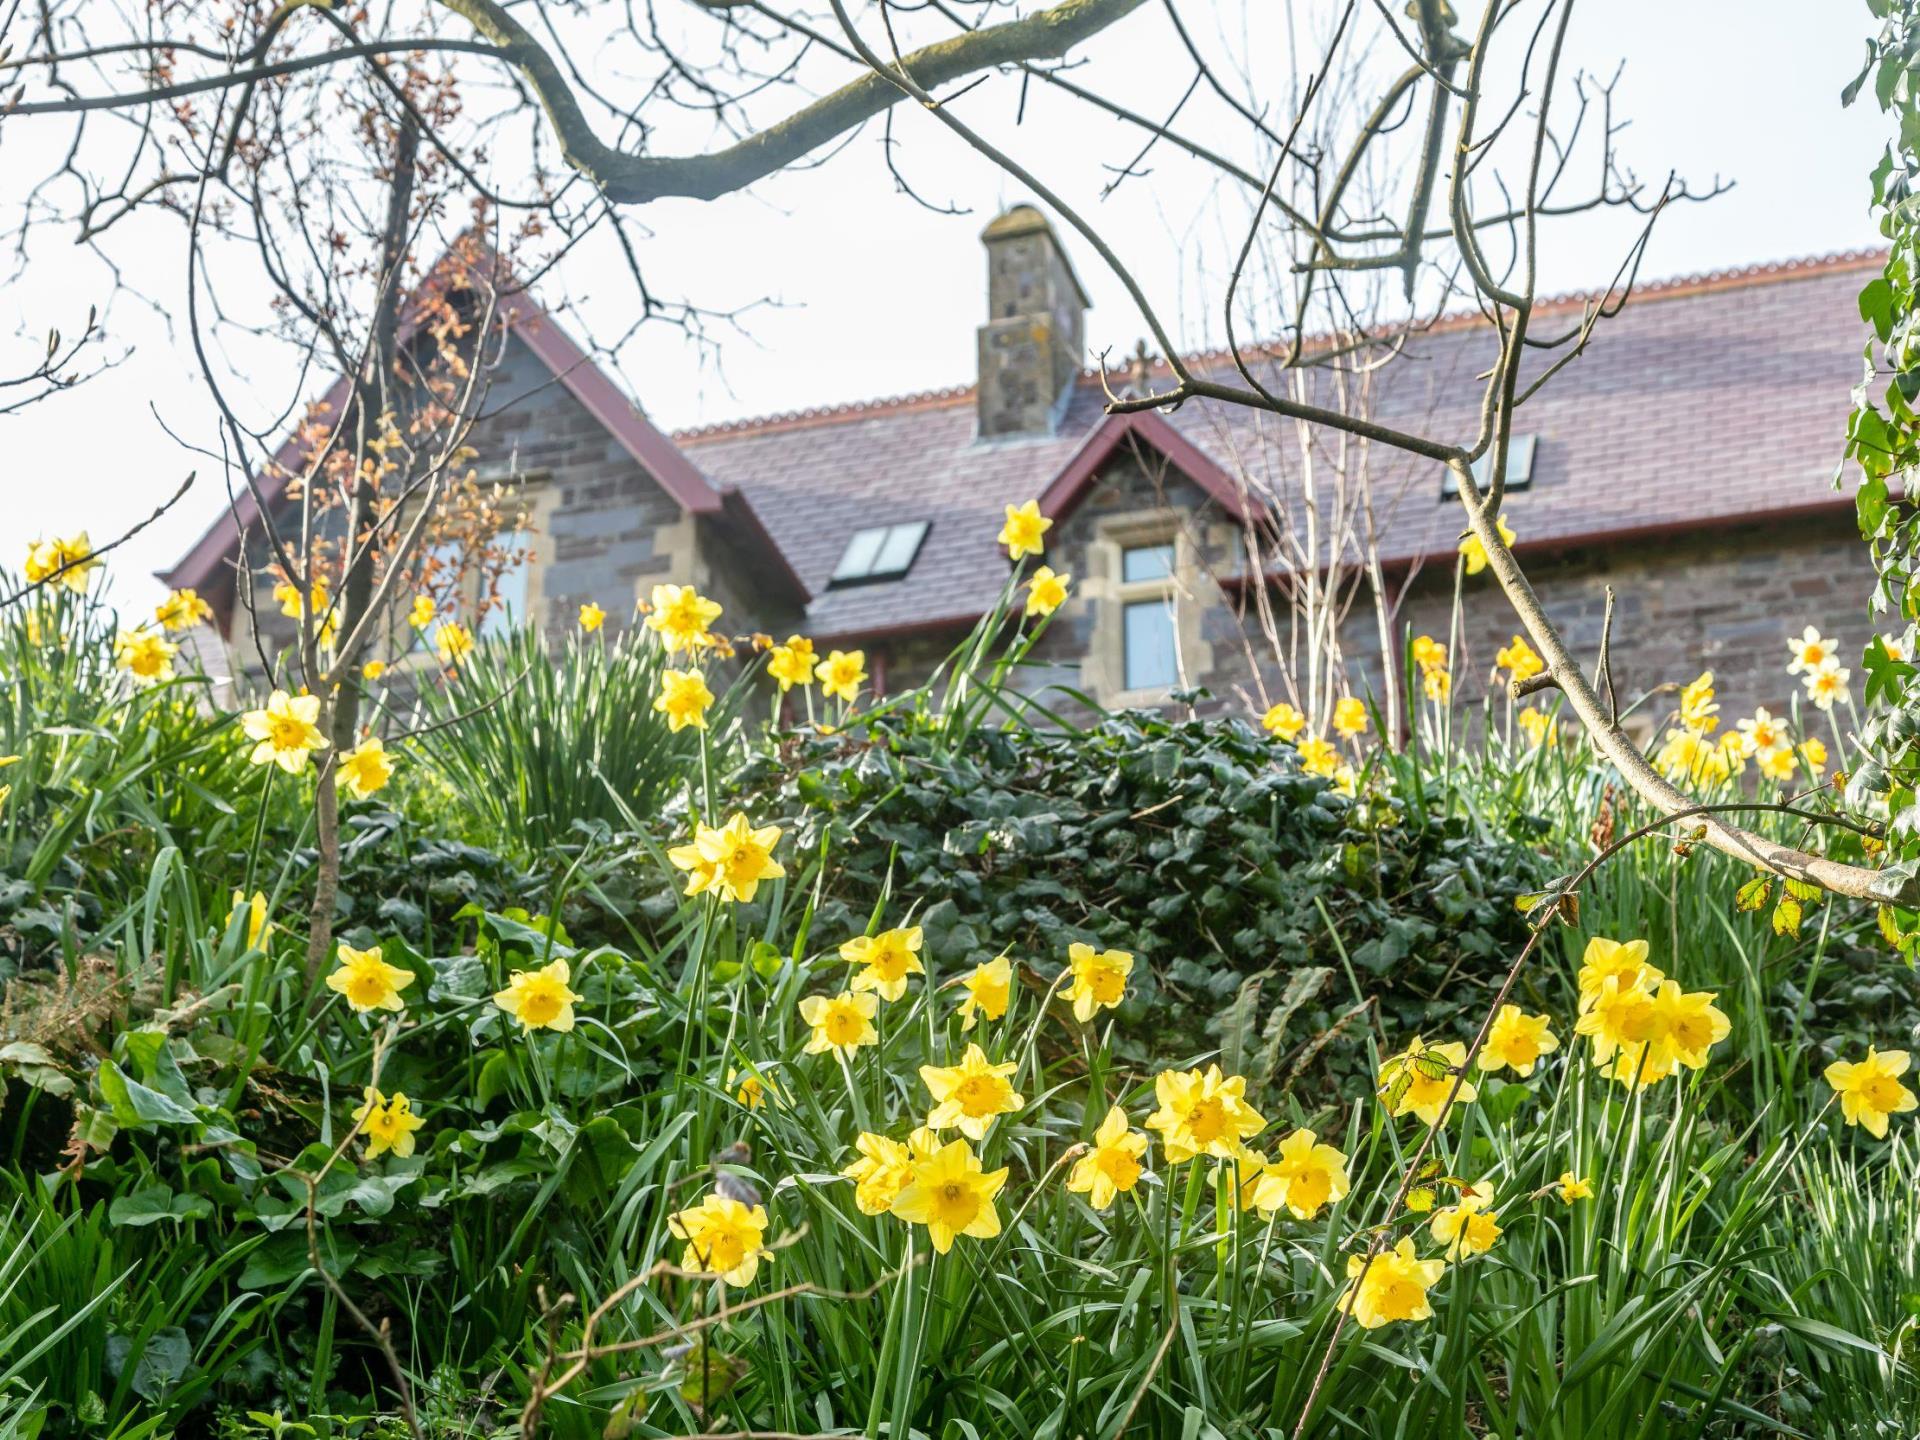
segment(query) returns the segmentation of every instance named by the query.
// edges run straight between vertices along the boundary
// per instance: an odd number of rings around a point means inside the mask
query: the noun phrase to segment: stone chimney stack
[[[982,439],[1052,434],[1083,363],[1085,314],[1089,303],[1045,217],[1034,207],[1019,204],[992,221],[981,234],[988,258],[988,322],[978,329],[978,433]]]

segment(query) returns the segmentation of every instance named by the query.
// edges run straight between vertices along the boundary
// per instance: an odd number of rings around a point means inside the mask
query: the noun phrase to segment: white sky
[[[665,429],[951,385],[972,379],[975,328],[984,317],[984,262],[977,233],[996,211],[1029,195],[926,116],[901,106],[893,124],[903,168],[923,195],[968,208],[961,216],[936,215],[895,192],[875,122],[826,163],[716,203],[664,202],[627,214],[627,231],[655,288],[720,310],[771,298],[745,320],[750,336],[726,338],[716,364],[675,328],[646,329],[621,355],[620,377]],[[1615,104],[1633,123],[1620,142],[1626,161],[1654,186],[1670,167],[1700,185],[1722,175],[1737,185],[1710,205],[1673,210],[1659,224],[1642,275],[1650,279],[1876,244],[1866,209],[1867,178],[1887,131],[1870,98],[1843,112],[1837,94],[1861,64],[1869,19],[1865,4],[1788,0],[1588,0],[1571,27],[1568,67],[1605,75],[1626,61]],[[87,527],[97,542],[119,533],[197,468],[202,476],[189,500],[111,558],[114,597],[124,606],[148,606],[160,591],[148,573],[177,559],[225,504],[217,469],[180,442],[218,446],[210,404],[199,389],[191,353],[150,308],[121,299],[108,310],[111,348],[131,351],[119,367],[73,392],[0,420],[0,552],[10,567],[33,536]],[[965,113],[1061,190],[1121,251],[1185,346],[1219,341],[1218,278],[1239,235],[1204,178],[1163,151],[1150,175],[1099,199],[1108,171],[1138,148],[1139,134],[1035,83],[1021,128],[1012,126],[1018,84],[1000,78],[967,95]],[[28,278],[0,298],[0,362],[11,373],[53,325],[73,332],[106,289],[100,265],[43,233]],[[1147,5],[1088,47],[1088,81],[1150,113],[1167,109],[1187,85],[1162,14]],[[1633,230],[1617,215],[1561,221],[1542,245],[1546,293],[1605,284]],[[639,309],[631,282],[606,242],[570,258],[559,284],[597,337],[621,335]],[[129,281],[177,313],[185,240],[176,222],[129,230],[113,253]],[[1117,283],[1078,236],[1065,241],[1093,301],[1089,345],[1125,356],[1146,329]],[[264,414],[285,407],[295,376],[266,361],[250,378]],[[1201,43],[1247,55],[1272,53],[1274,36],[1211,30]],[[13,159],[0,169],[0,211],[17,205],[29,176],[12,133]],[[1194,134],[1242,156],[1242,131],[1195,110]]]

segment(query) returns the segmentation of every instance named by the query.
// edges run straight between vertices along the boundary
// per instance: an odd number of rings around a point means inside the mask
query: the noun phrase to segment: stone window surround
[[[1087,546],[1087,574],[1080,589],[1083,602],[1092,608],[1093,622],[1087,653],[1081,663],[1080,688],[1101,704],[1114,708],[1162,706],[1170,702],[1171,690],[1125,688],[1124,607],[1130,602],[1172,595],[1176,664],[1182,686],[1194,683],[1213,669],[1212,645],[1202,638],[1202,586],[1210,584],[1197,546],[1180,510],[1156,508],[1101,517]],[[1127,548],[1170,543],[1175,546],[1174,572],[1170,579],[1127,583],[1122,580],[1122,554]]]
[[[537,622],[544,607],[544,576],[555,555],[551,521],[560,501],[561,488],[546,469],[479,477],[482,483],[497,483],[510,492],[501,508],[513,511],[514,529],[528,531],[527,582],[522,623]],[[438,624],[451,617],[470,625],[477,602],[478,576],[468,575],[461,580],[461,613],[455,616],[443,609],[416,640],[405,617],[411,596],[396,596],[388,622],[392,650],[404,644],[412,647],[388,664],[398,671],[439,668],[432,636]]]

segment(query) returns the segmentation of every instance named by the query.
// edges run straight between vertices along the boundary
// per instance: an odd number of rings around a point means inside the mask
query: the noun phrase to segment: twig
[[[0,609],[4,609],[58,580],[76,567],[92,564],[100,557],[116,549],[143,531],[167,513],[188,491],[194,483],[197,473],[191,471],[172,496],[145,518],[108,544],[90,550],[87,554],[65,562],[47,575],[29,584],[0,600]]]

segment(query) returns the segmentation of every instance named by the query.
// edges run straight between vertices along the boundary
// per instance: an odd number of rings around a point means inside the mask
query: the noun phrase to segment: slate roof
[[[1592,346],[1521,410],[1515,431],[1538,436],[1531,489],[1511,495],[1505,508],[1524,554],[1803,514],[1852,504],[1831,486],[1864,337],[1855,296],[1884,255],[1859,252],[1641,286],[1621,314],[1600,324]],[[1078,384],[1053,437],[977,441],[972,387],[685,431],[671,438],[711,482],[747,497],[809,591],[808,629],[820,639],[874,638],[967,623],[989,607],[1007,572],[994,542],[1003,506],[1043,495],[1107,420],[1095,376]],[[1387,368],[1374,402],[1374,418],[1445,441],[1470,441],[1478,426],[1479,375],[1496,356],[1492,332],[1476,317],[1442,322]],[[1457,501],[1441,500],[1439,466],[1375,448],[1375,495],[1400,495],[1384,520],[1388,564],[1451,556],[1463,524]],[[1299,464],[1291,422],[1238,407],[1191,401],[1166,419],[1228,476],[1263,472],[1283,482]],[[861,527],[921,519],[933,525],[913,570],[901,580],[832,590],[827,583],[849,536]],[[1540,308],[1563,327],[1579,317],[1581,299],[1573,296]],[[1218,374],[1225,366],[1215,356],[1197,364]]]

